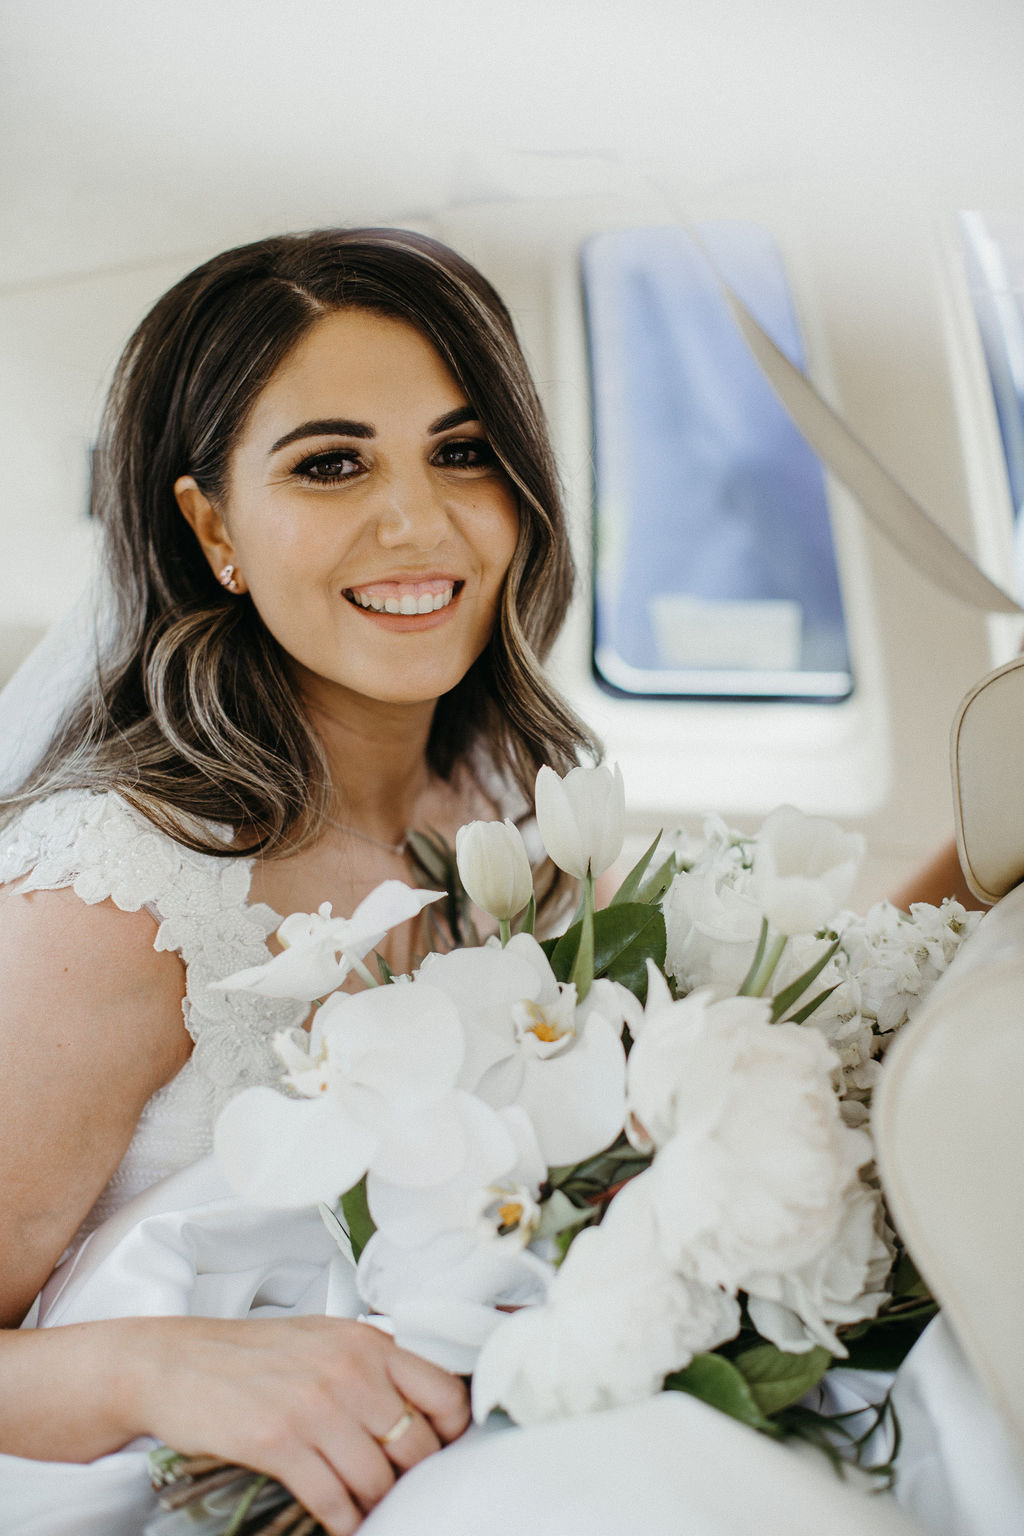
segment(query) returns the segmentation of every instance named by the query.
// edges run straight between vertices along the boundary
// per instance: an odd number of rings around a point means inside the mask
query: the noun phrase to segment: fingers
[[[362,1521],[365,1512],[340,1479],[338,1472],[323,1456],[312,1450],[293,1448],[282,1465],[276,1469],[267,1463],[265,1470],[282,1482],[310,1514],[314,1516],[331,1536],[352,1536]]]
[[[441,1441],[431,1422],[412,1404],[403,1402],[396,1417],[383,1433],[374,1436],[383,1453],[399,1471],[407,1470],[429,1455],[440,1449]]]
[[[440,1443],[446,1444],[459,1437],[467,1427],[471,1416],[467,1390],[459,1378],[420,1357],[396,1346],[389,1354],[387,1364],[390,1377],[399,1393],[422,1414],[432,1427]]]
[[[273,1458],[263,1458],[264,1466],[335,1536],[348,1536],[394,1485],[396,1470],[370,1432],[349,1423],[340,1423],[327,1417],[323,1423],[320,1443],[316,1446],[280,1444]]]

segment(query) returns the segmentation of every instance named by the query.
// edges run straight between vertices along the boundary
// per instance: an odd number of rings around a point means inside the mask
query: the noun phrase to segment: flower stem
[[[499,921],[499,931],[501,946],[504,948],[509,942],[511,935],[511,921],[507,918],[501,918]]]
[[[583,908],[579,943],[570,979],[576,986],[577,1002],[581,1003],[587,996],[594,978],[594,879],[589,867],[583,882]]]
[[[743,995],[759,997],[763,995],[767,986],[771,979],[788,942],[788,935],[779,935],[768,945],[761,963],[744,984]]]
[[[351,953],[343,952],[351,967],[360,977],[368,987],[376,987],[381,984],[361,959]]]
[[[243,1494],[233,1512],[229,1524],[225,1529],[224,1536],[234,1536],[240,1530],[253,1503],[268,1481],[268,1477],[262,1474],[255,1478]]]

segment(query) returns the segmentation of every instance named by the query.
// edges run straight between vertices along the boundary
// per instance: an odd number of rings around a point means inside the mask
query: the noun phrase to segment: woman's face
[[[310,702],[330,706],[347,694],[392,704],[433,702],[458,683],[484,648],[494,627],[501,587],[515,547],[518,527],[517,500],[457,382],[429,342],[406,321],[354,309],[329,313],[294,349],[260,395],[231,458],[227,500],[214,509],[188,476],[176,482],[176,494],[215,572],[231,562],[265,624],[294,662]]]

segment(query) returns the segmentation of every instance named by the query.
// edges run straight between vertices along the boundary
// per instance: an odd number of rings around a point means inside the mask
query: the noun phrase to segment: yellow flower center
[[[556,1043],[568,1034],[574,1033],[571,1013],[566,1021],[564,1008],[546,1008],[531,1000],[524,1000],[521,1006],[525,1016],[524,1033],[531,1033],[540,1041],[547,1044]]]
[[[498,1234],[502,1236],[517,1229],[523,1217],[523,1206],[518,1200],[499,1205],[498,1212],[499,1221]]]

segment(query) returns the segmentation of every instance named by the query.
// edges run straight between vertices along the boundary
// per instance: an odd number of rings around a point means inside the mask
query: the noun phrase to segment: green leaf
[[[931,1300],[930,1289],[920,1275],[909,1253],[905,1249],[900,1255],[893,1273],[892,1284],[893,1299],[898,1301],[909,1298],[924,1300]]]
[[[518,932],[533,935],[535,930],[536,910],[537,905],[535,893],[531,892],[530,900],[519,922]]]
[[[407,834],[406,841],[407,849],[422,872],[433,885],[445,888],[448,882],[453,861],[453,851],[437,833],[410,830]]]
[[[366,1186],[366,1175],[341,1198],[342,1213],[346,1221],[354,1259],[358,1261],[363,1250],[376,1229],[368,1206]]]
[[[734,1364],[720,1354],[698,1354],[685,1370],[672,1373],[664,1379],[665,1389],[685,1392],[706,1402],[732,1417],[768,1434],[777,1435],[777,1429],[761,1410],[748,1382]]]
[[[381,979],[383,984],[391,984],[394,980],[394,974],[388,963],[380,953],[375,951],[374,953]]]
[[[758,1408],[769,1417],[796,1402],[817,1384],[834,1361],[829,1351],[819,1346],[801,1354],[785,1353],[769,1342],[745,1351],[734,1358],[733,1363],[747,1382]]]
[[[819,960],[793,982],[774,997],[772,1004],[771,1022],[777,1022],[802,995],[825,967],[836,952],[839,946],[838,937],[827,949]]]
[[[652,905],[660,901],[678,872],[678,862],[673,852],[643,884],[638,895],[638,900],[644,904]]]
[[[662,836],[663,832],[659,831],[652,842],[623,881],[608,905],[620,905],[634,901],[637,897],[644,874]]]
[[[628,903],[599,910],[594,917],[594,975],[607,977],[620,982],[635,994],[641,1002],[645,1002],[647,986],[646,958],[650,957],[660,968],[664,967],[666,940],[664,918],[657,908],[636,903]],[[558,941],[549,957],[556,977],[566,981],[573,970],[580,936],[580,925],[574,925]]]
[[[807,1020],[816,1010],[837,988],[841,984],[837,983],[815,995],[807,1004],[791,1015],[789,1021],[801,1024]]]
[[[762,924],[755,953],[747,974],[740,987],[738,995],[743,996],[751,995],[751,988],[760,969],[764,958],[767,944],[769,929],[767,918],[762,918]]]
[[[631,929],[628,925],[617,931],[612,921],[597,925],[595,933],[595,975],[604,976],[625,986],[644,1004],[647,996],[647,979],[646,959],[651,958],[659,969],[664,969],[666,953],[666,933],[664,917],[655,906],[628,905],[613,910],[617,914],[634,914]],[[599,919],[607,913],[611,916],[610,908],[597,915]]]
[[[843,1362],[856,1369],[879,1370],[896,1370],[906,1357],[938,1310],[936,1304],[932,1303],[911,1316],[896,1318],[881,1318],[873,1321],[873,1325],[860,1336],[850,1336],[844,1329],[842,1339],[848,1350],[848,1360]]]
[[[541,1204],[541,1218],[535,1234],[537,1238],[554,1237],[566,1232],[574,1233],[578,1228],[593,1221],[597,1215],[595,1208],[581,1208],[575,1205],[563,1191],[557,1189]]]

